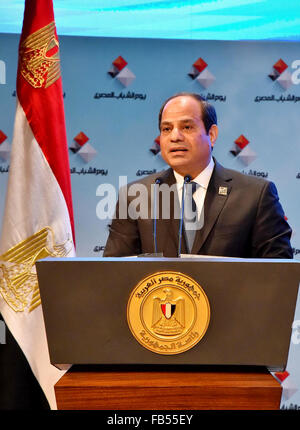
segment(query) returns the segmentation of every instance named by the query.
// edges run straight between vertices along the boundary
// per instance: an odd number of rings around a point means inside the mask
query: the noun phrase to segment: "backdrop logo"
[[[215,77],[207,68],[208,64],[200,57],[193,63],[191,71],[188,74],[191,78],[192,79],[197,81],[202,87],[206,89],[207,88],[214,82],[216,78]]]
[[[4,61],[2,60],[0,60],[0,84],[6,84],[6,65]]]
[[[4,162],[8,161],[10,154],[11,146],[8,141],[7,138],[6,134],[1,130],[0,131],[0,161],[4,161]]]
[[[277,82],[285,91],[292,85],[298,85],[300,82],[300,60],[294,60],[291,65],[291,69],[295,69],[291,74],[288,68],[289,66],[280,58],[273,66],[272,72],[268,75],[271,80]]]
[[[108,71],[108,74],[113,78],[115,78],[125,87],[129,86],[134,80],[136,77],[128,67],[126,67],[128,63],[127,62],[122,56],[120,56],[114,60],[112,64],[112,68]]]
[[[242,133],[234,142],[234,144],[230,152],[233,156],[240,160],[243,164],[248,166],[257,157],[255,153],[249,146],[249,141]]]
[[[97,152],[88,142],[90,138],[82,131],[75,136],[71,145],[69,148],[72,152],[79,155],[85,163],[89,162],[96,156]]]
[[[157,155],[161,151],[160,144],[160,136],[157,136],[153,143],[152,148],[151,146],[150,151],[153,155]]]
[[[278,381],[281,385],[282,389],[282,400],[286,401],[287,400],[293,396],[298,390],[298,388],[292,376],[286,369],[285,371],[272,373],[273,375]],[[293,344],[297,344],[297,333],[295,336],[295,331],[292,335],[292,337],[291,341]],[[299,321],[294,321],[292,328],[296,328],[297,324],[299,324]],[[281,408],[284,409],[286,408]]]

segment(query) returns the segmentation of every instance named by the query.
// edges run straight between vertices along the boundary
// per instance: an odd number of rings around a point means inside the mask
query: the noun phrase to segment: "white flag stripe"
[[[171,316],[171,305],[172,304],[168,303],[166,305],[166,318],[170,318]]]
[[[16,244],[28,238],[35,232],[47,226],[51,226],[55,233],[56,242],[63,243],[67,240],[72,238],[72,233],[67,205],[60,187],[42,151],[33,134],[21,105],[17,102],[16,116],[14,130],[13,142],[17,142],[15,150],[11,155],[10,171],[13,171],[13,175],[9,175],[4,217],[0,245],[0,255]],[[75,256],[74,248],[72,253],[67,256]]]

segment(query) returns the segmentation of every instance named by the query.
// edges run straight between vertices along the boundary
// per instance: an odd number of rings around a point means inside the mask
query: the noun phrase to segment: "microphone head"
[[[162,184],[163,181],[161,177],[159,177],[155,179],[155,184],[159,184],[158,185]]]
[[[184,183],[186,184],[191,182],[192,180],[191,176],[190,175],[186,175],[184,178]]]

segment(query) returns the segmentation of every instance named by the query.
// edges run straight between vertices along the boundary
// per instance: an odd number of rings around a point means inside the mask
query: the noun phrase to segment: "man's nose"
[[[181,131],[178,127],[174,127],[172,130],[171,135],[171,141],[181,141],[183,139],[183,135]]]

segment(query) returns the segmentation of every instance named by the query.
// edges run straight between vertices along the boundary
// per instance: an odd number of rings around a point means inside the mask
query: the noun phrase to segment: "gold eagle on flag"
[[[7,304],[16,312],[22,312],[28,309],[31,313],[41,302],[37,277],[34,264],[37,260],[49,257],[64,257],[72,250],[72,243],[70,239],[61,245],[56,245],[53,232],[48,226],[41,230],[27,239],[19,243],[0,256],[0,292]]]
[[[168,336],[173,335],[178,335],[182,333],[185,327],[185,311],[184,300],[181,296],[176,299],[173,299],[173,292],[170,288],[166,288],[162,291],[165,293],[165,298],[154,297],[153,301],[152,328],[155,333]]]
[[[20,45],[20,53],[19,60],[20,72],[27,82],[35,88],[47,88],[60,77],[59,43],[56,37],[55,28],[55,23],[51,21],[51,23],[28,36]]]

